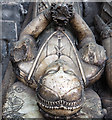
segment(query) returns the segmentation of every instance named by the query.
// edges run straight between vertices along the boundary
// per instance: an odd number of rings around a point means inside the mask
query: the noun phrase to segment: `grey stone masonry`
[[[21,23],[21,19],[20,15],[21,17],[20,12],[21,14],[20,7],[20,3],[15,3],[17,2],[13,3],[9,2],[7,3],[2,3],[2,11],[1,10],[0,12],[2,12],[2,16],[2,20],[14,21],[17,25],[17,33],[18,37],[21,29],[21,26],[20,21]]]
[[[112,23],[112,2],[106,2],[105,4],[104,2],[103,8],[101,12],[101,16],[105,23],[109,24]]]
[[[17,41],[17,25],[14,21],[6,20],[2,20],[1,19],[0,24],[2,24],[2,33],[0,35],[0,39],[7,40],[8,42],[13,41]]]

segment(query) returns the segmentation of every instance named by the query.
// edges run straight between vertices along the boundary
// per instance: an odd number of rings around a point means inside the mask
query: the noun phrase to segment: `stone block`
[[[0,39],[3,39],[9,42],[12,41],[17,41],[17,24],[13,21],[6,20],[2,20],[1,19],[0,24],[2,24],[2,32],[0,36]]]
[[[103,8],[101,12],[101,16],[103,20],[107,23],[111,23],[112,21],[112,2],[106,2],[105,4],[104,2]]]
[[[0,12],[2,12],[2,16],[2,20],[6,20],[13,21],[17,24],[17,32],[19,35],[21,27],[20,22],[21,22],[21,18],[20,13],[21,15],[20,10],[20,3],[13,3],[9,2],[7,3],[3,3],[2,6],[2,11],[1,10]]]

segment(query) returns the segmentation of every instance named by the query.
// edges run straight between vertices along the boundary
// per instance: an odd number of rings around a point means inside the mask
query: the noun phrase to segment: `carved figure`
[[[43,112],[47,113],[52,116],[60,117],[71,116],[79,111],[83,107],[85,94],[84,93],[84,88],[88,87],[89,85],[94,83],[95,81],[99,79],[103,71],[106,58],[105,52],[104,48],[96,43],[95,38],[92,32],[88,26],[81,17],[74,9],[74,8],[71,4],[59,3],[57,4],[53,3],[50,8],[46,9],[42,12],[27,25],[23,30],[20,35],[19,42],[14,43],[14,47],[12,55],[14,61],[17,65],[18,69],[16,70],[18,78],[27,85],[37,90],[37,101],[40,108]],[[36,48],[35,39],[39,38],[42,43],[37,52]],[[73,29],[76,34],[72,34],[71,29],[67,29],[66,25]],[[78,39],[78,45],[76,45],[76,36]],[[53,28],[50,24],[56,25],[57,27],[53,26]]]

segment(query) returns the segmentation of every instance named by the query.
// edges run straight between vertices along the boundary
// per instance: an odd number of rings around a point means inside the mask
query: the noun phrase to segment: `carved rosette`
[[[52,3],[51,6],[51,15],[53,20],[56,24],[56,25],[60,26],[67,25],[67,24],[72,16],[73,14],[73,6],[70,4],[62,4],[64,5]]]

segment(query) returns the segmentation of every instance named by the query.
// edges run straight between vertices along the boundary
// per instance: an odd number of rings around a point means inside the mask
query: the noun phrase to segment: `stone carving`
[[[82,108],[77,114],[69,116],[55,116],[51,114],[48,115],[48,113],[39,108],[36,104],[37,104],[37,100],[38,100],[36,96],[36,92],[33,91],[33,90],[22,83],[20,82],[16,82],[10,89],[7,93],[7,97],[6,95],[7,100],[4,105],[3,108],[3,118],[20,119],[20,120],[25,119],[33,118],[34,119],[38,118],[43,119],[60,119],[64,120],[65,119],[86,118],[99,118],[103,117],[103,114],[104,110],[102,110],[101,103],[99,96],[92,90],[90,89],[85,90],[84,103]],[[44,118],[42,117],[41,113],[43,113]]]
[[[22,83],[20,82],[16,82],[9,90],[7,93],[6,97],[6,101],[3,107],[3,118],[10,118],[23,120],[21,119],[26,118],[42,118],[42,117],[39,112],[39,108],[38,108],[36,100],[36,96],[35,92],[26,86]]]
[[[58,5],[54,3],[52,3],[51,6],[51,13],[53,21],[59,26],[67,25],[66,24],[70,21],[69,20],[72,16],[72,12],[73,10],[72,5],[68,4],[63,5],[65,6]]]
[[[99,79],[103,71],[105,63],[106,57],[104,48],[96,43],[95,38],[92,32],[88,26],[77,12],[73,9],[71,9],[72,5],[68,5],[68,10],[66,5],[58,3],[53,7],[55,8],[46,9],[30,22],[23,30],[20,35],[19,41],[14,44],[14,49],[11,55],[15,63],[17,63],[18,69],[17,75],[19,79],[27,85],[37,90],[37,101],[40,109],[49,115],[50,114],[57,117],[64,116],[70,116],[77,113],[83,107],[85,94],[84,93],[84,88],[88,87],[89,85],[94,83],[95,81]],[[37,56],[35,56],[36,52],[35,45],[32,41],[36,40],[43,31],[43,35],[41,38],[42,43],[38,50]],[[69,25],[77,34],[73,37],[70,30],[66,29],[62,24],[67,25],[67,21]],[[55,21],[59,25],[56,30],[53,25],[52,31],[48,30],[50,23]],[[79,42],[78,47],[76,47],[76,36]],[[26,40],[27,41],[33,44],[26,44]],[[56,15],[55,17],[54,11],[56,9]],[[100,112],[100,117],[103,116]],[[58,18],[57,15],[61,15]],[[68,14],[70,14],[69,16],[68,18]],[[16,54],[21,53],[23,54]]]
[[[6,105],[3,111],[5,112],[3,114],[5,118],[9,118],[22,117],[24,114],[17,112],[23,107],[24,101],[23,100],[15,95],[15,92],[20,93],[24,91],[24,88],[20,87],[18,87],[14,88],[16,89],[12,88],[8,91],[10,91],[8,95],[8,98],[6,102]]]

